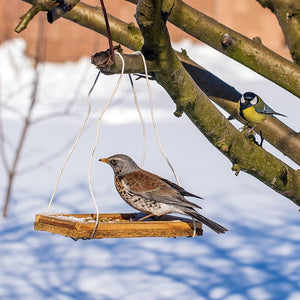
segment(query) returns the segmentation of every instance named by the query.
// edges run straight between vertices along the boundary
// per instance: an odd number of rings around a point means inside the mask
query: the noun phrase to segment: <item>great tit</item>
[[[259,96],[252,92],[247,92],[242,95],[237,104],[237,109],[240,116],[247,121],[256,124],[254,125],[261,123],[266,119],[268,115],[278,115],[286,117],[285,115],[276,112],[272,109],[266,104],[263,101]]]

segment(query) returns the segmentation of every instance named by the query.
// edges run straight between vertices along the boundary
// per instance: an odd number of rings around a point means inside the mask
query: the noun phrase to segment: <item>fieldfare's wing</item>
[[[125,175],[121,179],[129,189],[130,193],[137,195],[145,199],[152,200],[171,205],[177,205],[183,207],[194,207],[201,208],[201,207],[185,199],[182,194],[182,188],[174,184],[170,185],[168,181],[163,180],[158,176],[152,173],[142,170],[138,170]]]

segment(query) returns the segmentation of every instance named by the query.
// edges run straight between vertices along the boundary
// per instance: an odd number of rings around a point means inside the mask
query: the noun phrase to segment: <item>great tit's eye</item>
[[[112,165],[116,165],[117,163],[118,162],[114,159],[110,160],[110,162]]]
[[[259,102],[258,101],[257,97],[255,97],[249,102],[253,105],[255,105]]]

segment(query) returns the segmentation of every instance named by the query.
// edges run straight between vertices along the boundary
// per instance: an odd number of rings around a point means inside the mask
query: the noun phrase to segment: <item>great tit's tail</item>
[[[267,105],[266,105],[263,111],[261,112],[266,114],[269,115],[279,115],[284,117],[288,117],[286,115],[276,112],[271,108]],[[256,111],[260,112],[259,110]]]

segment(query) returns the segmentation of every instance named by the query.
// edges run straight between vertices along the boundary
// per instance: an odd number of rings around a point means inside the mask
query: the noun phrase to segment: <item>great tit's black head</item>
[[[241,106],[242,110],[243,109],[253,106],[257,104],[259,100],[257,95],[255,93],[251,92],[247,92],[243,94],[240,100]]]

